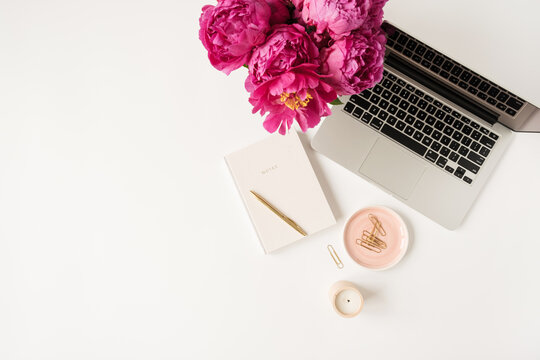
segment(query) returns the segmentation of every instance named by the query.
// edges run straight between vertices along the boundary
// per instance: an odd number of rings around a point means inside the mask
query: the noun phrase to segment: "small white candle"
[[[360,291],[352,283],[344,281],[339,281],[331,287],[329,295],[330,295],[330,299],[335,310],[338,314],[344,317],[354,317],[361,311],[364,301]]]

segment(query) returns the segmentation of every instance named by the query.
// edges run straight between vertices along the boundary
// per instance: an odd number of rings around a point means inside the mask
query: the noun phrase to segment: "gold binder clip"
[[[336,265],[339,269],[342,269],[344,266],[332,245],[328,245],[327,248],[330,254]]]

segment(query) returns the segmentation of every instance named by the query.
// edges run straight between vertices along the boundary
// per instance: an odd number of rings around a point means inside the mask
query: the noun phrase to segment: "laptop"
[[[514,131],[540,131],[540,112],[537,107],[415,38],[386,21],[383,25],[388,40],[383,78],[377,85],[358,94],[342,97],[343,105],[333,107],[332,115],[327,117],[314,136],[311,144],[314,149],[367,180],[448,229],[457,229],[512,140]]]

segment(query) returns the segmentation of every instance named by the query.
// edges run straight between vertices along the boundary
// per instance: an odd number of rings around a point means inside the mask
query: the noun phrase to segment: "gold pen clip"
[[[336,265],[339,269],[341,269],[345,266],[344,265],[341,261],[337,253],[333,247],[332,245],[328,245],[327,248],[330,254]]]

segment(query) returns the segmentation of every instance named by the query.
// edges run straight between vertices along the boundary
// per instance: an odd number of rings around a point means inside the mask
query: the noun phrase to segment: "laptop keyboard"
[[[499,137],[498,135],[479,123],[471,119],[454,107],[433,95],[427,93],[390,71],[385,70],[382,81],[371,89],[368,89],[357,95],[351,95],[343,110],[354,118],[378,131],[446,172],[471,185]]]
[[[409,35],[385,22],[383,26],[388,35],[387,46],[403,56],[410,59],[417,64],[445,81],[449,82],[475,96],[478,101],[510,116],[515,117],[517,113],[523,106],[525,101],[522,99],[484,78],[480,75],[465,67],[430,47],[413,38]]]

